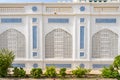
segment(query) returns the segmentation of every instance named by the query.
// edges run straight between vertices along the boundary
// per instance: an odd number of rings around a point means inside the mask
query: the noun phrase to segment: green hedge
[[[24,78],[26,76],[26,72],[23,68],[19,68],[15,67],[13,71],[13,75],[16,77]]]
[[[40,78],[42,74],[43,73],[41,68],[34,68],[30,71],[30,75],[34,78]]]

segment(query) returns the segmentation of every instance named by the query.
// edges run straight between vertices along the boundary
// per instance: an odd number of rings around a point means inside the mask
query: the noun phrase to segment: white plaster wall
[[[118,3],[114,4],[111,5],[110,3],[106,4],[102,3],[101,4],[95,3],[89,3],[91,4],[86,3],[64,4],[67,5],[71,5],[73,9],[73,13],[68,13],[64,15],[63,14],[65,13],[62,13],[62,16],[60,13],[57,15],[46,13],[46,9],[45,8],[47,4],[37,4],[33,3],[35,4],[27,4],[24,6],[25,10],[25,13],[14,13],[14,15],[4,16],[1,15],[1,13],[0,13],[0,17],[19,17],[23,19],[23,23],[21,24],[1,24],[0,22],[0,34],[8,29],[12,28],[17,30],[24,34],[26,38],[26,59],[16,59],[14,63],[25,63],[26,65],[26,67],[30,68],[32,67],[34,63],[36,63],[41,67],[45,67],[45,64],[48,63],[52,63],[59,64],[57,63],[64,64],[71,63],[73,68],[80,65],[81,63],[85,64],[85,68],[92,68],[92,64],[100,63],[101,64],[110,63],[114,60],[112,59],[93,59],[91,58],[92,48],[92,36],[97,32],[105,28],[110,30],[118,34],[118,36],[120,36],[120,17],[119,12],[120,14],[120,9],[119,7],[118,12],[109,12],[111,13],[103,12],[93,12],[93,6],[112,6],[112,5],[116,6],[120,6]],[[60,28],[66,31],[72,35],[73,43],[73,54],[71,59],[66,59],[62,60],[56,59],[52,59],[50,60],[44,59],[45,49],[45,35],[57,28]],[[35,50],[33,50],[32,45],[32,26],[34,26],[34,25],[38,26],[38,48]],[[69,24],[52,23],[48,23],[48,18],[69,18]],[[85,28],[85,47],[84,49],[80,49],[80,26],[84,26]],[[116,24],[112,23],[95,23],[95,18],[116,18],[117,22]],[[32,53],[34,51],[35,51],[39,54],[37,58],[33,58]],[[34,17],[38,18],[38,22],[36,23],[32,23],[32,18]],[[33,13],[32,8],[34,6],[38,7],[38,11]],[[81,58],[80,57],[80,51],[82,51],[85,53],[85,57]],[[119,37],[118,47],[118,54],[120,54],[120,39]],[[81,13],[80,8],[81,6],[85,6],[85,11],[82,11]],[[84,23],[80,23],[80,18],[85,18],[85,22]],[[58,5],[61,6],[65,3],[61,4]],[[44,13],[44,14],[41,13],[45,12]],[[55,5],[56,7],[56,2]]]
[[[36,16],[33,15],[31,16],[29,16],[29,24],[31,25],[28,26],[29,30],[28,33],[29,31],[29,44],[30,42],[29,46],[30,50],[29,58],[32,59],[41,59],[42,57],[42,17],[40,14],[39,16],[35,15]],[[32,28],[33,26],[37,26],[37,49],[33,49],[33,35],[32,37],[33,33],[33,29]],[[31,53],[36,52],[38,53],[38,56],[37,57],[33,57],[33,54]],[[33,23],[32,20],[32,18],[37,18],[37,22]]]
[[[76,55],[77,59],[87,59],[88,61],[89,57],[89,33],[90,35],[89,31],[90,27],[90,22],[89,24],[90,20],[89,21],[90,17],[86,15],[82,16],[81,14],[81,16],[77,16],[77,24],[76,28],[77,30],[77,34],[76,32],[77,36],[76,38],[77,42],[76,44],[77,46],[77,57]],[[85,30],[84,33],[84,49],[80,49],[80,26],[84,26],[85,27],[84,30]],[[80,57],[80,52],[84,52],[85,53],[85,57],[81,58]],[[80,22],[80,18],[84,18],[85,20],[85,22],[81,23]]]

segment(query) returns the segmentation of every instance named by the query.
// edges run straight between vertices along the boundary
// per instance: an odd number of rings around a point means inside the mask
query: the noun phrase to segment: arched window
[[[92,58],[115,58],[113,57],[117,56],[118,52],[118,35],[110,30],[106,29],[104,29],[94,34],[92,38]]]
[[[15,53],[15,57],[18,58],[25,58],[26,54],[25,53],[26,50],[25,45],[26,47],[25,42],[25,36],[20,32],[14,29],[10,29],[6,31],[1,34],[0,35],[0,50],[2,48],[6,48],[11,50]]]
[[[54,29],[54,30],[48,33],[45,37],[45,58],[72,58],[72,35],[65,31],[61,29]]]

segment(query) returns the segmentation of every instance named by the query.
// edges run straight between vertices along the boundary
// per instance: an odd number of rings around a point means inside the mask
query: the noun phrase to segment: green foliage
[[[120,76],[118,71],[120,68],[120,55],[116,56],[112,65],[107,68],[105,66],[102,71],[102,76],[106,78],[118,78],[116,79],[120,80]]]
[[[72,74],[79,78],[83,77],[83,75],[84,75],[90,71],[90,70],[85,69],[80,67],[77,67],[77,69],[72,71]]]
[[[116,71],[112,65],[111,66],[107,68],[105,66],[102,71],[102,76],[105,78],[118,78],[119,76],[119,72],[117,70]]]
[[[13,71],[13,75],[16,77],[18,77],[22,78],[26,76],[26,72],[23,68],[19,68],[15,67]]]
[[[40,68],[33,68],[30,72],[31,76],[34,78],[40,78],[42,74],[42,69]]]
[[[46,67],[45,77],[46,76],[51,78],[55,78],[57,75],[56,71],[54,66],[49,66],[51,67]]]
[[[0,52],[0,77],[6,77],[7,75],[8,68],[10,67],[15,57],[14,53],[13,52],[8,50],[9,49],[1,49]]]
[[[116,56],[114,60],[113,65],[115,68],[120,69],[120,55],[119,55],[117,56]]]
[[[65,77],[66,75],[66,68],[61,68],[60,71],[60,76]]]
[[[16,77],[18,77],[19,73],[19,70],[16,66],[13,71],[13,75]]]

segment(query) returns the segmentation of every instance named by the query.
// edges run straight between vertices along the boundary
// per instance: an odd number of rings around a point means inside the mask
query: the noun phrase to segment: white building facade
[[[58,68],[66,67],[64,68],[75,68],[79,66],[87,68],[98,69],[103,67],[104,66],[109,66],[113,61],[115,56],[119,55],[120,51],[120,37],[119,39],[120,33],[120,1],[116,0],[109,0],[111,1],[103,0],[95,1],[81,0],[79,1],[75,0],[75,1],[67,3],[59,2],[61,3],[0,3],[0,48],[7,48],[14,51],[14,53],[16,57],[14,61],[13,66],[20,67],[29,68],[36,67],[40,67],[44,69],[47,66],[55,65]]]

